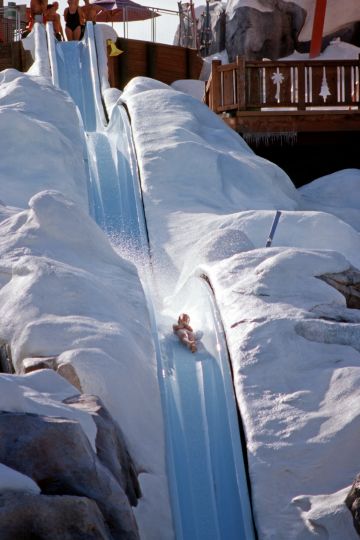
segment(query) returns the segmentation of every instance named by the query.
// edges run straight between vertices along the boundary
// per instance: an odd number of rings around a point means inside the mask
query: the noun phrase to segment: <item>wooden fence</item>
[[[202,60],[195,49],[191,49],[182,47],[137,40],[118,38],[116,42],[116,46],[125,52],[119,56],[108,58],[109,70],[109,78],[111,86],[121,89],[135,76],[147,76],[161,81],[170,84],[176,80],[183,79],[198,79],[202,66]]]
[[[212,110],[217,113],[236,111],[251,111],[251,110],[288,108],[301,111],[310,108],[338,108],[356,106],[360,105],[359,86],[359,72],[360,64],[359,60],[295,61],[247,61],[242,57],[237,57],[236,62],[222,66],[220,61],[213,61],[211,75],[206,87],[205,101]]]

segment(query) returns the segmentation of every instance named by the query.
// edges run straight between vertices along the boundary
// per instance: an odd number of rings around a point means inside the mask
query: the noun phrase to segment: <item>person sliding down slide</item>
[[[179,337],[180,341],[186,345],[190,349],[192,353],[195,353],[197,350],[196,340],[195,335],[191,326],[189,325],[190,319],[189,315],[184,313],[179,316],[178,320],[178,324],[173,324],[173,330],[175,334]]]

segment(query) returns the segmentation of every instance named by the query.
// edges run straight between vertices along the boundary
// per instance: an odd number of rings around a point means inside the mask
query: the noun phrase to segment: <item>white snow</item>
[[[0,493],[9,491],[14,492],[25,492],[35,494],[40,494],[40,489],[38,485],[29,477],[5,465],[0,463]]]
[[[248,445],[254,512],[260,540],[304,540],[321,537],[342,540],[355,538],[351,515],[342,502],[358,470],[359,440],[360,318],[356,310],[349,310],[342,295],[317,277],[323,274],[360,266],[358,170],[341,171],[297,191],[286,174],[275,165],[255,155],[245,142],[196,99],[151,79],[137,78],[130,83],[122,96],[131,114],[157,282],[169,306],[172,294],[200,267],[209,274],[221,312],[233,363],[237,398],[243,418]],[[89,215],[83,140],[75,109],[66,94],[53,88],[46,77],[23,75],[11,70],[0,73],[0,106],[2,138],[0,168],[0,338],[10,344],[17,369],[28,356],[57,356],[60,362],[70,362],[78,375],[83,392],[98,394],[123,429],[131,454],[139,470],[143,496],[135,512],[144,539],[168,540],[172,535],[166,488],[163,426],[154,349],[144,295],[135,266],[118,255]],[[76,413],[60,401],[77,390],[49,369],[25,376],[0,375],[2,410],[36,411],[55,416]],[[0,488],[37,489],[0,468]],[[276,210],[282,211],[272,248],[264,248]],[[85,415],[77,417],[91,441],[94,437],[93,422]],[[109,93],[108,101],[113,107],[119,96]]]
[[[360,48],[348,43],[341,41],[340,38],[335,38],[337,39],[332,40],[328,46],[320,53],[316,60],[338,60],[345,59],[352,60],[350,59],[358,60],[360,52]],[[309,60],[309,53],[299,53],[298,51],[294,51],[291,55],[281,58],[280,60],[294,61],[305,60]]]

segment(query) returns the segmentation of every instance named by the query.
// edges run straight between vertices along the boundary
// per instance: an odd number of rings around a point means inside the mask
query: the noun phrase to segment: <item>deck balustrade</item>
[[[211,76],[206,86],[205,101],[214,112],[219,113],[237,111],[246,111],[287,109],[303,111],[316,108],[329,109],[357,107],[360,103],[359,88],[359,60],[275,61],[247,61],[242,57],[237,57],[236,62],[223,65],[217,60],[212,62]]]

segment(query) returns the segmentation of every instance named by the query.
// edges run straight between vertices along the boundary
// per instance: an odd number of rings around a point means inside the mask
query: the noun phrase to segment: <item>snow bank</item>
[[[83,156],[83,137],[80,132],[77,114],[73,103],[65,93],[53,87],[48,79],[39,77],[31,77],[11,69],[0,72],[0,122],[5,127],[3,139],[7,143],[0,146],[0,167],[1,199],[8,205],[26,209],[30,197],[41,190],[61,187],[62,192],[84,209],[88,208],[86,171]]]
[[[274,209],[279,208],[291,210],[297,208],[299,197],[293,185],[287,176],[279,167],[256,155],[241,138],[206,107],[193,98],[170,89],[161,83],[142,78],[136,78],[127,86],[123,95],[130,112],[139,165],[146,211],[148,216],[148,228],[156,262],[171,280],[173,260],[169,259],[169,252],[173,249],[183,252],[184,246],[193,244],[199,237],[199,226],[203,221],[205,229],[216,215],[224,215],[249,209]],[[177,224],[177,218],[182,222]]]
[[[360,169],[346,169],[320,178],[300,188],[299,191],[303,198],[302,205],[304,208],[321,210],[335,215],[352,226],[355,230],[360,231],[360,215],[359,211],[360,205],[359,187],[360,183]]]
[[[344,59],[348,60],[353,59],[358,59],[360,52],[360,48],[348,43],[340,41],[340,37],[331,41],[329,45],[320,53],[316,60],[339,60]],[[279,60],[299,61],[297,60],[309,60],[309,53],[299,53],[298,51],[294,51],[295,52],[290,55]]]
[[[300,504],[299,496],[334,493],[351,483],[358,470],[358,455],[360,443],[357,435],[360,418],[359,400],[360,354],[349,343],[344,346],[343,335],[346,325],[324,320],[315,313],[318,306],[328,306],[330,315],[332,306],[339,304],[347,312],[344,298],[334,289],[321,282],[317,277],[323,273],[341,271],[349,266],[345,258],[333,252],[272,248],[252,251],[237,256],[212,268],[210,273],[222,314],[233,363],[236,390],[244,421],[248,444],[250,472],[256,520],[260,538],[275,539],[311,538],[324,528],[335,539],[345,538],[342,527],[333,532],[334,520],[330,511],[318,525],[305,518],[306,512],[300,515],[299,508],[310,510],[311,504]],[[298,329],[298,325],[336,326],[331,346],[320,331],[316,342],[305,338]],[[337,502],[343,509],[347,522],[351,524],[351,515],[345,513],[344,498]],[[359,340],[360,325],[356,324],[354,329]]]

